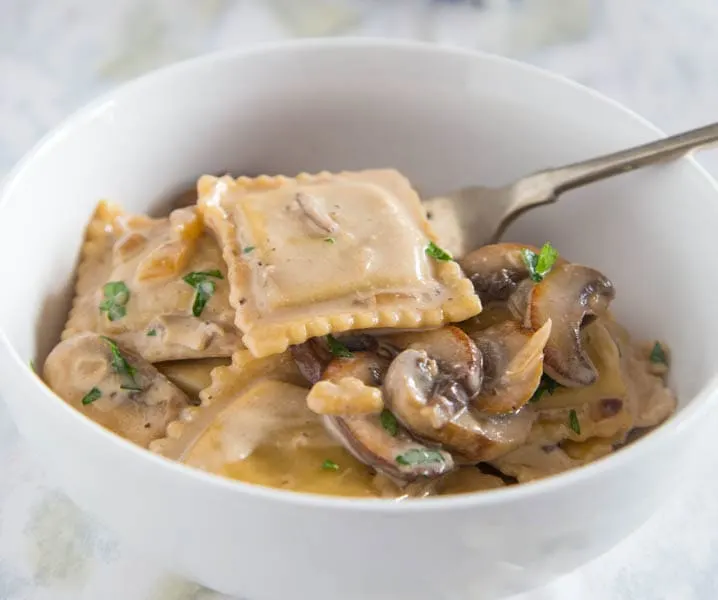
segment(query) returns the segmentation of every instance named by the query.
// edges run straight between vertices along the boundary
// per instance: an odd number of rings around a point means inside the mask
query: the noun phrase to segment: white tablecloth
[[[324,33],[333,28],[359,34],[409,37],[502,50],[564,74],[620,100],[670,132],[716,120],[718,113],[718,2],[710,0],[586,0],[593,11],[591,30],[581,40],[528,48],[488,37],[495,27],[483,28],[465,17],[466,7],[446,5],[437,9],[432,30],[407,10],[408,2],[354,3],[365,12],[334,11],[331,22],[300,14],[293,22],[294,30],[261,2],[217,0],[116,0],[113,4],[80,0],[0,0],[0,174],[7,170],[45,131],[97,93],[124,79],[161,64],[214,49],[287,37],[289,32]],[[113,535],[80,511],[57,488],[18,435],[0,401],[0,600],[216,600],[224,597],[163,571],[138,553],[118,544]],[[715,414],[696,438],[696,457],[676,485],[678,491],[646,525],[608,554],[546,588],[520,596],[520,600],[707,600],[718,598],[718,472],[718,439],[711,435],[718,425]],[[718,174],[718,154],[703,153],[701,160]],[[500,0],[487,0],[486,19],[496,19]],[[562,0],[540,0],[548,5]]]

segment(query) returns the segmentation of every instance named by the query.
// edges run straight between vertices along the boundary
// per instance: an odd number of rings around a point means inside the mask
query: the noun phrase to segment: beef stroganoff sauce
[[[657,426],[674,412],[677,400],[664,383],[669,353],[663,343],[635,344],[609,313],[616,292],[609,278],[594,269],[570,262],[548,243],[541,248],[518,244],[496,244],[476,249],[461,258],[451,257],[435,236],[408,181],[396,171],[387,170],[250,178],[202,177],[198,184],[198,204],[174,211],[164,220],[126,214],[118,207],[101,201],[88,226],[78,269],[76,295],[62,339],[45,361],[44,378],[54,391],[77,410],[117,434],[170,459],[229,478],[287,490],[351,497],[413,498],[487,490],[541,478],[593,462],[623,446],[638,431]]]

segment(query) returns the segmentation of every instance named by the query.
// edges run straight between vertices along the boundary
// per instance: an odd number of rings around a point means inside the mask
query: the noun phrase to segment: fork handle
[[[676,135],[618,152],[542,172],[541,176],[553,189],[555,195],[620,173],[627,172],[660,162],[677,158],[691,150],[707,145],[718,142],[718,122]]]

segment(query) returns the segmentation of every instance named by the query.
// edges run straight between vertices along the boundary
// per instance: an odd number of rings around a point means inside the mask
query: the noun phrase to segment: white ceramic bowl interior
[[[470,184],[500,184],[536,169],[585,158],[657,137],[656,129],[618,105],[567,81],[503,59],[424,46],[373,41],[309,42],[208,57],[171,67],[124,86],[77,114],[44,140],[8,178],[0,200],[0,262],[5,288],[0,300],[2,395],[23,434],[37,449],[68,494],[130,542],[192,580],[251,600],[387,598],[420,600],[494,598],[539,585],[603,553],[645,520],[670,490],[672,478],[687,452],[688,439],[715,388],[718,325],[712,304],[717,292],[713,240],[718,227],[717,195],[712,181],[690,160],[620,177],[568,195],[558,204],[526,215],[506,238],[537,244],[550,239],[567,258],[601,268],[617,287],[616,314],[636,335],[667,339],[673,351],[672,385],[682,400],[678,416],[632,447],[586,468],[537,483],[478,495],[403,503],[342,500],[281,492],[228,481],[163,460],[106,432],[54,396],[28,368],[30,358],[42,360],[56,341],[68,308],[70,285],[84,227],[97,200],[108,197],[132,211],[162,213],[164,200],[203,173],[260,174],[389,166],[399,168],[426,194]]]

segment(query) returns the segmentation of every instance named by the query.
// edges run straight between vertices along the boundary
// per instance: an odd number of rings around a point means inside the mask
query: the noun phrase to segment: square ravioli
[[[481,306],[469,280],[464,277],[458,264],[451,260],[440,260],[427,250],[435,240],[418,197],[405,177],[390,169],[355,172],[300,174],[296,178],[276,177],[241,178],[203,176],[198,182],[199,208],[208,226],[216,233],[229,269],[230,302],[236,310],[236,325],[244,333],[243,341],[254,355],[261,356],[282,352],[290,345],[300,343],[312,337],[356,329],[437,327],[449,322],[462,321],[480,312]]]
[[[239,332],[234,325],[234,311],[230,305],[225,263],[214,237],[207,232],[195,207],[174,210],[168,218],[153,219],[124,213],[119,207],[101,201],[88,225],[79,263],[75,298],[62,338],[66,339],[80,332],[93,332],[111,337],[151,362],[193,358],[227,357],[242,346]]]

